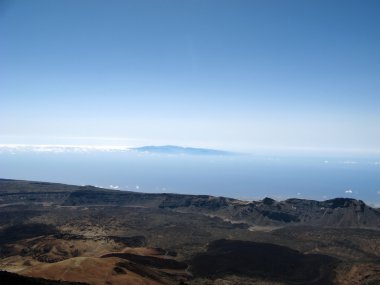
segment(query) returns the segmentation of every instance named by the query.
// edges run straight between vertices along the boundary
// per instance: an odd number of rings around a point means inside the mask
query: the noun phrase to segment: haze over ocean
[[[380,206],[380,157],[367,156],[297,155],[278,154],[270,156],[263,154],[213,155],[198,155],[155,153],[115,150],[111,151],[99,150],[54,151],[6,150],[0,151],[0,172],[2,177],[66,183],[80,185],[92,185],[105,188],[156,193],[168,192],[173,193],[204,194],[250,200],[260,199],[270,197],[280,200],[288,198],[301,198],[323,200],[339,197],[344,197],[361,199],[373,206]]]
[[[290,0],[254,1],[197,0],[191,1],[157,0],[54,0],[0,0],[0,145],[59,145],[116,146],[173,145],[218,149],[246,153],[250,155],[213,157],[140,154],[129,152],[80,151],[63,153],[7,150],[0,150],[0,177],[65,182],[63,183],[110,185],[149,192],[166,190],[171,192],[200,193],[247,198],[268,197],[302,197],[320,199],[342,196],[355,197],[374,204],[379,203],[380,179],[380,95],[380,2],[375,0],[355,1],[351,0],[317,1]]]

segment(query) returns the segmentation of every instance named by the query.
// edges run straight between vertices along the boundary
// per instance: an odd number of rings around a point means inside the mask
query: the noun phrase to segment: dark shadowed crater
[[[274,244],[222,239],[211,243],[206,252],[198,254],[191,260],[191,266],[190,271],[197,277],[215,279],[230,275],[234,275],[248,277],[257,277],[275,281],[279,281],[300,284],[332,284],[333,277],[333,271],[338,262],[333,258],[325,255],[311,254],[303,254],[295,250]]]

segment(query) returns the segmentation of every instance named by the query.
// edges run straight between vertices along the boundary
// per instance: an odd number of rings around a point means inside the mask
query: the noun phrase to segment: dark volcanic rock
[[[36,224],[22,224],[8,227],[0,231],[0,244],[4,244],[10,242],[14,242],[25,239],[35,237],[48,235],[57,234],[58,232],[55,227],[50,225],[42,224],[34,223]]]
[[[159,206],[161,208],[170,208],[170,209],[187,207],[200,208],[211,210],[217,210],[230,205],[230,201],[235,200],[223,197],[216,197],[205,195],[184,195],[170,194],[166,194],[166,197]]]
[[[40,278],[35,278],[23,276],[17,274],[4,271],[0,271],[0,284],[3,285],[88,285],[87,283],[71,282],[60,281],[56,281],[48,280]]]
[[[360,211],[364,211],[365,205],[366,204],[362,201],[349,198],[334,198],[336,199],[327,200],[323,202],[320,203],[322,203],[329,207],[333,209],[338,208],[345,208],[354,207],[356,211],[357,210]]]
[[[273,205],[275,202],[275,200],[267,197],[262,200],[263,204],[268,205]]]
[[[90,186],[75,186],[53,183],[4,180],[0,180],[0,205],[16,207],[26,205],[40,207],[41,203],[47,203],[64,206],[101,206],[124,207],[147,207],[214,216],[231,221],[245,223],[251,225],[273,226],[296,225],[308,225],[328,227],[380,228],[380,211],[367,206],[363,201],[345,198],[339,198],[323,201],[318,201],[299,199],[290,199],[283,201],[276,201],[270,198],[266,198],[261,201],[246,202],[230,198],[201,195],[186,195],[162,193],[158,194],[153,194],[103,189]],[[12,217],[0,217],[0,221],[27,219],[16,214]]]
[[[299,284],[333,284],[333,280],[334,276],[333,271],[338,262],[336,259],[325,255],[309,254],[304,254],[286,247],[267,243],[259,243],[246,241],[228,240],[219,240],[211,243],[206,252],[196,255],[190,262],[191,266],[190,271],[197,277],[215,279],[230,275],[242,276],[251,278],[255,277],[277,281],[293,282]]]
[[[156,257],[148,256],[144,256],[127,253],[112,253],[104,255],[103,254],[102,258],[116,257],[137,263],[146,266],[162,269],[185,269],[189,266],[187,264],[183,262],[179,262],[173,259],[160,258]]]
[[[271,211],[261,211],[260,213],[264,216],[269,218],[269,219],[286,223],[295,222],[299,222],[300,220],[297,216],[290,214],[281,212]]]
[[[136,236],[126,237],[110,236],[110,238],[117,242],[124,243],[126,246],[131,247],[141,247],[146,246],[147,242],[145,237],[143,236]]]
[[[52,262],[90,255],[121,258],[100,261],[110,267],[94,269],[107,271],[114,277],[127,279],[134,276],[133,272],[144,279],[154,280],[161,284],[177,284],[182,280],[190,284],[213,284],[213,280],[223,278],[214,283],[235,284],[249,284],[279,282],[283,284],[331,284],[335,278],[336,284],[374,284],[371,280],[379,280],[380,234],[380,212],[355,199],[338,198],[325,201],[290,199],[281,202],[267,197],[261,201],[242,201],[228,198],[203,195],[151,194],[101,189],[89,186],[84,187],[36,182],[0,180],[0,254],[3,268],[11,270],[18,266],[30,272],[41,265],[35,261]],[[59,282],[14,277],[7,279],[0,274],[0,284],[59,284]],[[192,280],[187,270],[189,264],[194,275]],[[149,247],[149,249],[124,249],[130,247]],[[95,271],[89,270],[88,277],[92,276]],[[51,265],[46,265],[46,270],[51,270]],[[71,266],[69,261],[61,263]]]
[[[159,194],[148,194],[135,192],[123,191],[116,191],[110,190],[100,189],[96,191],[88,190],[83,190],[72,192],[67,198],[62,205],[69,206],[101,205],[118,206],[146,206],[157,207],[158,205],[165,198]]]

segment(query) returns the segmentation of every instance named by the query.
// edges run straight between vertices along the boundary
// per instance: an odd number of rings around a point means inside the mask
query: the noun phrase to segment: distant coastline
[[[155,145],[136,147],[127,146],[109,145],[55,145],[41,144],[37,145],[19,144],[0,144],[0,151],[19,151],[42,152],[54,152],[58,153],[63,152],[77,152],[100,151],[110,152],[127,151],[133,151],[149,153],[174,154],[201,155],[235,155],[239,153],[237,153],[224,150],[220,150],[208,148],[184,147],[183,146],[171,145],[155,146]]]
[[[146,146],[134,148],[130,148],[133,150],[141,152],[157,153],[168,154],[178,154],[199,155],[234,155],[238,153],[221,150],[202,148],[186,147],[171,145],[166,145],[162,146]]]

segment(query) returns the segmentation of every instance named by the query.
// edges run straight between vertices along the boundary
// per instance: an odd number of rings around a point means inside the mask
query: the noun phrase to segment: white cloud
[[[0,144],[0,151],[17,152],[51,152],[55,153],[72,152],[87,152],[91,151],[112,152],[127,151],[131,148],[127,146],[98,145],[38,145],[16,144]]]
[[[358,162],[354,161],[344,161],[343,164],[349,164],[353,165],[354,164],[358,164]]]
[[[135,186],[136,190],[139,190],[141,188],[139,187],[141,186],[137,185]]]
[[[114,189],[120,189],[120,187],[116,185],[110,185],[109,188]]]
[[[352,194],[354,192],[350,189],[348,190],[346,190],[345,193],[348,194]]]

